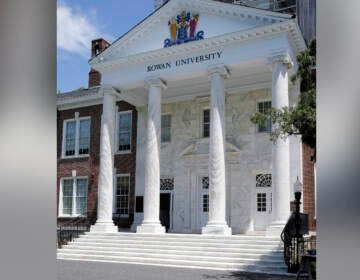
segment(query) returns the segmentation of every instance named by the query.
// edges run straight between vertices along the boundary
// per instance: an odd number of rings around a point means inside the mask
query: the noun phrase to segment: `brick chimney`
[[[92,58],[98,55],[106,49],[106,48],[110,46],[110,43],[103,39],[104,38],[100,38],[98,39],[92,40],[91,57]],[[90,88],[95,86],[99,86],[101,83],[101,74],[97,71],[92,68],[91,69],[89,73],[89,78],[88,87]]]

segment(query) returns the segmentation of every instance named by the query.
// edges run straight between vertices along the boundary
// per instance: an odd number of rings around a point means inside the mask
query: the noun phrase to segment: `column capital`
[[[271,55],[267,58],[268,64],[268,65],[272,67],[274,63],[281,63],[285,65],[288,69],[291,69],[294,65],[294,64],[289,54],[285,53],[279,53]]]
[[[168,87],[167,86],[166,82],[161,79],[162,78],[156,77],[152,77],[144,80],[144,87],[149,90],[150,86],[153,86],[161,88],[163,90],[164,90]]]
[[[230,76],[230,72],[228,68],[224,65],[222,64],[219,64],[215,65],[211,65],[207,68],[207,72],[208,76],[212,77],[212,76],[217,74],[223,77],[224,78],[228,78]]]
[[[119,97],[120,95],[120,91],[116,89],[111,85],[102,85],[100,89],[100,91],[103,95],[108,94],[116,96],[114,97]]]

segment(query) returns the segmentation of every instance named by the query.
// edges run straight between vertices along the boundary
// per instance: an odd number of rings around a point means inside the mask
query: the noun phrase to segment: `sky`
[[[57,91],[62,93],[83,87],[88,88],[88,75],[90,68],[88,63],[91,53],[91,40],[102,37],[111,43],[121,36],[147,16],[154,11],[154,0],[138,0],[134,1],[116,0],[71,0],[57,0]]]

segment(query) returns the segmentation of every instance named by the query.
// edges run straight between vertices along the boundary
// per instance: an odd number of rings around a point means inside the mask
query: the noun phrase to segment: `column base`
[[[266,229],[266,236],[278,236],[280,238],[282,232],[286,224],[286,221],[273,221]]]
[[[202,227],[201,232],[201,234],[206,235],[232,235],[232,229],[226,224],[208,224],[204,227]]]
[[[118,227],[114,225],[115,224],[111,221],[107,222],[96,222],[94,226],[93,224],[90,228],[90,232],[94,232],[111,233],[118,232]]]
[[[165,234],[166,231],[164,226],[163,226],[159,223],[152,223],[144,224],[144,223],[136,227],[136,233],[154,234]]]

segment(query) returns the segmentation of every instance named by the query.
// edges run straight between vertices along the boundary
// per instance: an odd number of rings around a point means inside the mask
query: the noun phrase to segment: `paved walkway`
[[[124,264],[116,263],[89,262],[73,261],[57,260],[57,280],[204,280],[281,280],[290,279],[295,280],[295,276],[286,276],[262,274],[257,273],[235,272],[194,269],[176,268],[145,265]]]

